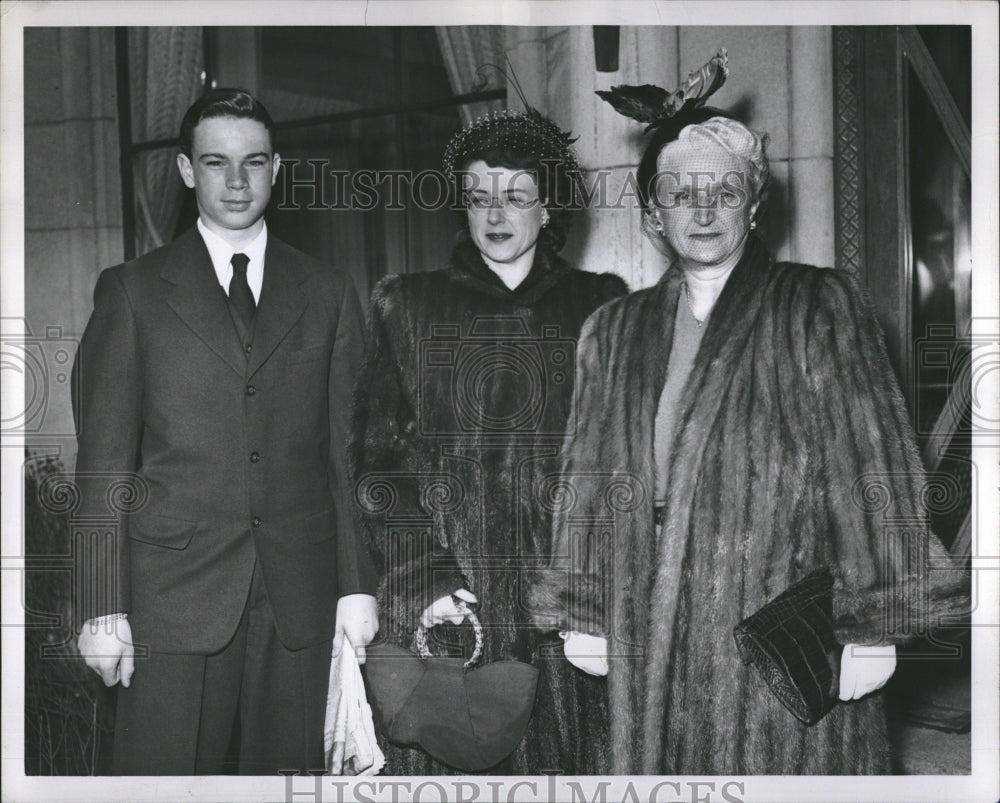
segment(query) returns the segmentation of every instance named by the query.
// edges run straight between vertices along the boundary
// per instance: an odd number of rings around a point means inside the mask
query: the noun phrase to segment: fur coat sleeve
[[[882,333],[869,300],[850,275],[834,270],[820,271],[812,296],[798,305],[806,338],[802,353],[816,442],[826,437],[832,448],[824,449],[815,469],[816,503],[837,550],[834,599],[834,628],[840,643],[902,643],[968,611],[966,579],[928,527],[927,507],[933,487],[924,471],[900,389],[889,366]]]
[[[355,497],[362,530],[382,578],[377,592],[383,629],[406,639],[412,634],[425,607],[437,599],[468,585],[453,555],[427,527],[407,526],[406,518],[426,518],[424,500],[426,471],[414,457],[417,451],[411,447],[417,432],[416,412],[410,406],[400,352],[408,349],[405,294],[401,278],[393,275],[380,282],[372,293],[368,344],[355,396],[350,461],[354,479]]]
[[[609,395],[613,386],[609,375],[628,369],[611,365],[606,332],[620,319],[623,302],[615,302],[591,315],[582,328],[578,344],[573,404],[579,418],[569,426],[562,450],[560,480],[552,490],[552,555],[549,567],[539,573],[530,591],[535,624],[543,629],[560,629],[605,636],[610,628],[609,611],[614,582],[609,561],[608,529],[616,522],[620,529],[623,519],[649,518],[643,502],[652,500],[652,490],[623,457],[631,445],[624,442],[627,434],[616,425],[630,417],[606,415],[613,403]],[[644,544],[636,541],[626,559],[636,563],[653,558]],[[617,439],[621,448],[609,447],[609,439]]]

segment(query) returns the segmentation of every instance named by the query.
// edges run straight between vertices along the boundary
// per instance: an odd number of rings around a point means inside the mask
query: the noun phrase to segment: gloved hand
[[[338,600],[333,648],[333,654],[338,655],[343,646],[345,637],[350,644],[354,646],[358,663],[363,665],[366,660],[366,646],[371,642],[378,630],[377,602],[375,596],[358,593],[344,596]]]
[[[866,646],[849,644],[844,647],[841,660],[839,699],[843,701],[858,699],[882,687],[890,678],[896,668],[896,653],[895,646]]]
[[[120,681],[124,687],[128,688],[135,668],[134,651],[129,621],[124,614],[118,613],[85,621],[78,637],[78,648],[87,666],[100,675],[106,686],[113,686]]]
[[[469,604],[475,604],[479,601],[476,596],[466,589],[458,589],[452,594],[440,598],[423,610],[421,617],[421,622],[426,629],[447,621],[453,624],[461,624],[466,615],[455,603],[454,596]]]
[[[595,676],[606,676],[608,672],[607,649],[607,641],[605,637],[596,636],[575,632],[560,632],[560,637],[564,638],[564,654],[569,662],[586,673]]]

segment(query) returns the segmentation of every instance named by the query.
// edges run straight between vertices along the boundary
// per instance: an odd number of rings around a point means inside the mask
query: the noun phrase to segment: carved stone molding
[[[836,266],[857,276],[862,275],[865,250],[863,159],[863,42],[861,29],[850,27],[835,27],[833,36],[834,56],[834,143]]]

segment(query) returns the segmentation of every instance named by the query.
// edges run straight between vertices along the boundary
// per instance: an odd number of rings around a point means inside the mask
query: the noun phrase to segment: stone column
[[[796,261],[831,267],[835,264],[835,218],[833,156],[834,152],[833,52],[832,29],[828,26],[790,27],[789,48],[791,67],[790,117],[791,121],[789,149],[794,198],[789,224],[791,235],[789,258]]]

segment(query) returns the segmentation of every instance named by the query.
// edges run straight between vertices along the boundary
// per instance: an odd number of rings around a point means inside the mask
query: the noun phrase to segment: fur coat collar
[[[514,301],[523,306],[531,306],[539,300],[573,269],[540,240],[536,245],[535,256],[530,272],[515,289],[509,289],[485,262],[474,242],[467,235],[458,242],[453,252],[448,270],[450,276],[460,284],[497,299]]]

